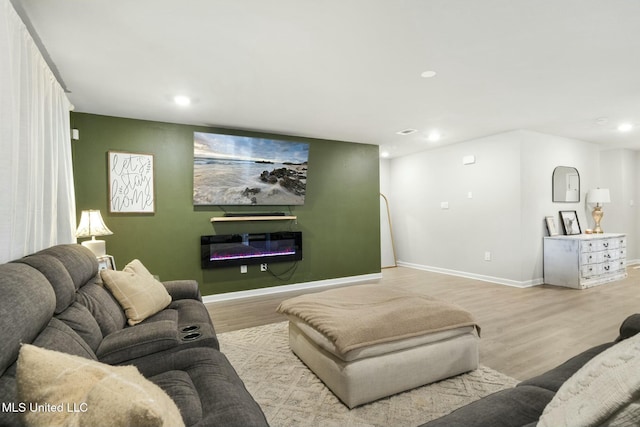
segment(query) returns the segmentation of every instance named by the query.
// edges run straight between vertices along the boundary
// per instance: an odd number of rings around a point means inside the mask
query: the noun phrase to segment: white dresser
[[[601,234],[561,235],[544,238],[544,280],[546,284],[582,289],[621,279],[627,277],[626,266],[626,234],[605,233]]]

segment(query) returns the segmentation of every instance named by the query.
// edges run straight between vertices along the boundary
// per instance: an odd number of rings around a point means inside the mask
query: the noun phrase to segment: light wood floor
[[[640,311],[640,270],[628,267],[629,278],[584,290],[579,290],[545,285],[523,289],[401,267],[383,269],[383,278],[375,282],[423,293],[455,303],[473,313],[482,329],[480,349],[480,363],[518,379],[526,379],[544,372],[580,352],[595,345],[614,340],[617,336],[619,325],[629,315]],[[274,295],[207,304],[217,332],[221,333],[286,320],[274,310],[282,300],[306,292],[293,292]]]

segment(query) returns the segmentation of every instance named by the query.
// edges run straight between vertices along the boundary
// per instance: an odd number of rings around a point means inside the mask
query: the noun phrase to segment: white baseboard
[[[315,289],[334,286],[356,284],[369,281],[377,280],[382,278],[382,273],[376,273],[322,280],[297,284],[286,285],[242,291],[223,293],[203,296],[203,303],[210,303],[242,299],[247,298],[300,290]]]
[[[398,266],[445,274],[493,283],[520,288],[527,288],[543,284],[544,282],[543,278],[534,279],[527,281],[514,281],[514,280],[497,277],[476,274],[472,273],[453,270],[423,265],[398,261]]]

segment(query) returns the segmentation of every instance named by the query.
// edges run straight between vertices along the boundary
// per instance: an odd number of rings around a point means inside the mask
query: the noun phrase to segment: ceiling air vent
[[[396,133],[404,136],[412,134],[418,131],[415,129],[405,129],[397,132]]]

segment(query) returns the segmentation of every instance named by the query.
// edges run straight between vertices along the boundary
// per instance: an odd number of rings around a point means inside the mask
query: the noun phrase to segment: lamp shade
[[[80,224],[79,225],[76,232],[76,238],[90,237],[112,235],[113,233],[105,224],[102,218],[99,210],[83,210],[81,214]]]
[[[600,204],[605,203],[610,203],[610,194],[609,189],[602,189],[598,188],[589,191],[587,197],[587,202],[590,203]]]

